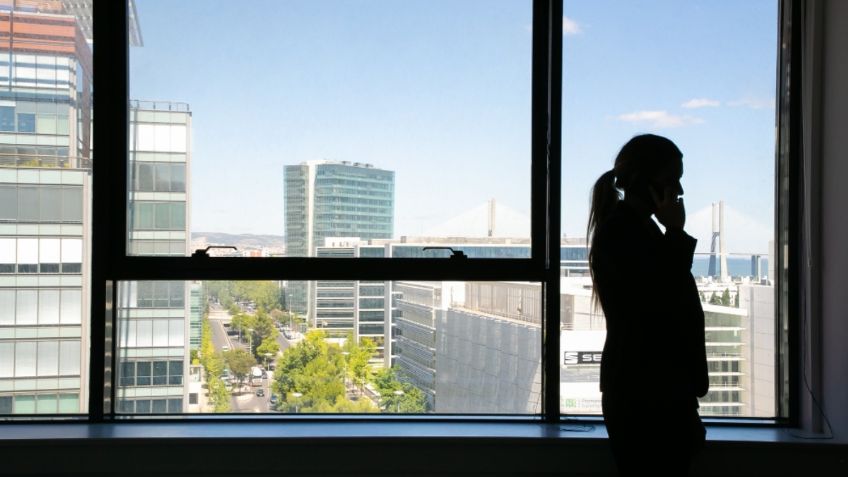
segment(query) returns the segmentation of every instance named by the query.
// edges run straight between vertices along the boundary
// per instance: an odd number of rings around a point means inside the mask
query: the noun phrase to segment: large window
[[[701,402],[701,416],[775,417],[778,411],[775,397],[778,356],[774,345],[776,337],[775,275],[776,87],[779,2],[772,0],[749,1],[742,4],[663,1],[655,2],[569,0],[564,2],[563,60],[562,203],[563,244],[584,244],[592,185],[599,176],[611,168],[619,148],[633,136],[643,133],[659,134],[674,140],[684,154],[683,188],[687,212],[686,231],[699,241],[692,269],[706,314],[707,358],[710,364],[711,390]],[[561,408],[564,413],[600,414],[599,374],[606,329],[602,311],[591,306],[591,279],[577,270],[570,270],[563,255]],[[645,388],[662,391],[663,366],[661,359],[646,364]],[[662,300],[658,283],[638,283],[632,285],[645,300]],[[646,356],[662,350],[662,343],[645,343]],[[725,364],[737,366],[735,371],[724,370]],[[644,327],[655,326],[648,317]]]
[[[111,80],[98,89],[99,136],[91,137],[92,38],[73,42],[74,55],[6,49],[0,101],[0,414],[88,414],[92,421],[206,413],[315,414],[402,414],[492,416],[541,421],[600,414],[599,369],[605,337],[604,316],[593,308],[585,232],[589,187],[610,167],[618,148],[637,132],[654,132],[671,137],[683,149],[689,232],[700,241],[693,271],[706,314],[708,363],[712,392],[700,402],[703,416],[786,418],[786,384],[775,382],[788,365],[777,274],[786,228],[774,183],[786,177],[787,149],[775,160],[775,144],[788,142],[785,79],[786,57],[778,57],[780,1],[710,4],[565,0],[524,0],[432,0],[356,2],[136,0],[100,3],[92,14],[51,1],[38,8],[90,35],[93,20],[106,38],[96,52],[98,73]],[[645,364],[646,387],[665,380],[660,360]],[[99,182],[91,180],[92,148],[108,159],[98,163]],[[199,32],[219,32],[227,41],[209,43]],[[19,15],[43,18],[27,6]]]

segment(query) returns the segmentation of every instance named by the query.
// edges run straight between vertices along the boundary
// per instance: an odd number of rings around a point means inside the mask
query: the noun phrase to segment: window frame
[[[91,309],[88,405],[87,421],[98,422],[114,420],[118,377],[116,312],[118,281],[148,280],[461,280],[524,281],[542,283],[544,315],[542,330],[542,378],[541,415],[521,415],[517,420],[556,423],[575,417],[561,414],[559,399],[560,325],[559,321],[560,263],[562,80],[562,37],[563,0],[532,0],[531,155],[531,257],[526,259],[480,259],[458,260],[435,259],[295,257],[239,258],[128,256],[128,199],[134,186],[129,179],[129,17],[131,8],[127,2],[99,1],[93,11],[94,35],[99,45],[94,51],[94,75],[99,99],[95,106],[96,116],[110,118],[93,132],[94,149],[103,157],[126,158],[120,161],[92,161],[96,176],[119,179],[93,181],[91,268]],[[797,188],[797,162],[800,132],[800,98],[788,85],[800,83],[800,28],[802,0],[779,0],[776,179],[775,184],[775,248],[788,254],[775,253],[779,272],[776,276],[776,419],[723,419],[715,421],[778,423],[797,422],[798,294],[797,279],[798,247],[786,247],[800,239]],[[510,416],[435,416],[420,416],[427,420],[485,418],[510,419]],[[293,418],[287,415],[264,417],[273,420]],[[180,414],[166,419],[188,419],[188,415]],[[386,416],[361,418],[382,421]],[[335,419],[361,416],[331,416]]]

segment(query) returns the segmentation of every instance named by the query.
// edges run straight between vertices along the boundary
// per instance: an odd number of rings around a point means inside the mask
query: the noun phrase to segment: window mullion
[[[94,132],[94,149],[102,160],[93,162],[92,169],[95,173],[93,182],[91,225],[92,223],[90,302],[90,351],[88,385],[89,419],[95,422],[104,421],[106,357],[115,351],[106,349],[107,320],[113,319],[106,308],[111,298],[107,284],[110,266],[115,263],[112,258],[123,252],[125,213],[125,181],[114,179],[126,177],[126,151],[128,76],[128,55],[127,2],[111,2],[99,1],[93,11],[93,27],[98,46],[94,50],[94,71],[97,99],[94,116],[107,119]]]

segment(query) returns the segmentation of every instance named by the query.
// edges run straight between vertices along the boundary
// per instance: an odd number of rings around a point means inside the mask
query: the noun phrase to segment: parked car
[[[272,394],[270,397],[270,403],[272,407],[276,407],[276,406],[278,403],[278,398],[276,394]]]

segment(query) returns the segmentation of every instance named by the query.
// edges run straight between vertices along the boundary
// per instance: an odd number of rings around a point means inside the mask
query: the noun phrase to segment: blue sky
[[[452,0],[220,1],[136,0],[145,46],[131,50],[131,97],[188,102],[193,112],[192,230],[283,234],[283,165],[318,159],[365,162],[396,171],[395,235],[417,235],[491,199],[529,215],[531,2],[527,0]],[[611,165],[617,149],[636,132],[656,132],[674,139],[684,152],[686,204],[693,217],[711,202],[723,198],[739,219],[759,225],[745,228],[745,241],[729,241],[734,247],[764,249],[772,228],[774,176],[774,104],[777,9],[775,0],[705,1],[566,1],[564,46],[563,231],[570,236],[583,235],[590,184]]]

